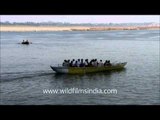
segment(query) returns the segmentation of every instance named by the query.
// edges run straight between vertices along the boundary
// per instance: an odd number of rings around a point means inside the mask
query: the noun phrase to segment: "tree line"
[[[154,23],[75,23],[59,22],[38,22],[40,23],[32,22],[11,22],[8,21],[4,22],[0,22],[1,25],[19,25],[34,26],[141,26],[153,24]]]

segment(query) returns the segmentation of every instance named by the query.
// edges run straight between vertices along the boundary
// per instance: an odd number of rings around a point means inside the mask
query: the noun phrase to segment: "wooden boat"
[[[71,67],[57,66],[59,67],[55,66],[50,66],[54,72],[55,71],[57,73],[73,74],[81,74],[90,73],[101,72],[113,70],[123,69],[124,67],[127,63],[128,62],[122,62],[124,63],[119,63],[113,64],[112,62],[111,66],[96,67]]]

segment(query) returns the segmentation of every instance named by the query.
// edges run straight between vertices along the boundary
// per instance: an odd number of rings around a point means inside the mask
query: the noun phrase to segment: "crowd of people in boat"
[[[92,59],[89,61],[88,59],[82,60],[84,59],[77,59],[79,60],[72,59],[74,60],[69,61],[71,60],[64,60],[63,64],[62,65],[62,66],[73,67],[98,67],[107,66],[111,66],[110,60],[106,60],[103,64],[103,61],[101,60],[98,61],[97,59]]]
[[[27,40],[23,40],[21,44],[29,44],[32,43]]]

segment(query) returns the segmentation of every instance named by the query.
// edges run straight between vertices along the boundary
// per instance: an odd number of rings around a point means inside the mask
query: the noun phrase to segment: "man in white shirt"
[[[98,63],[96,58],[94,61],[94,66],[97,67]]]
[[[98,67],[102,67],[103,65],[103,63],[101,59],[98,65]]]
[[[80,67],[80,59],[78,59],[77,64],[78,67]]]
[[[88,59],[86,59],[84,63],[87,68],[88,65]]]

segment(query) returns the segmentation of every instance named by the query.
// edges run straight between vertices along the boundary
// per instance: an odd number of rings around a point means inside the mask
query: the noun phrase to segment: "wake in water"
[[[22,79],[27,78],[31,78],[41,76],[52,75],[55,73],[52,71],[37,71],[35,72],[26,72],[28,73],[24,72],[8,72],[1,74],[1,78],[0,82],[8,82],[9,81]]]

